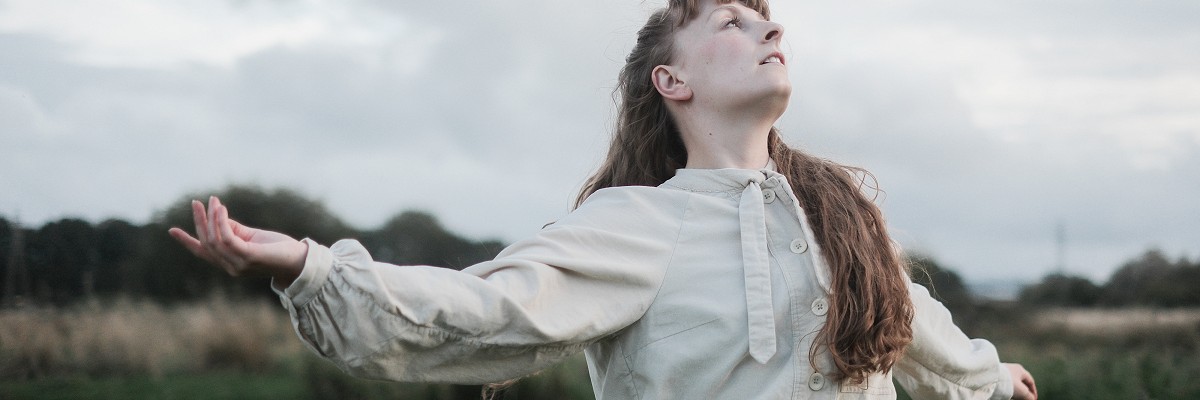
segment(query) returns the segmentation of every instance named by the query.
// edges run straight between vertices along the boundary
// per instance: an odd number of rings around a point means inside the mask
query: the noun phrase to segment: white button
[[[776,195],[774,191],[768,189],[763,192],[763,196],[764,200],[766,203],[770,203],[774,201],[776,197]]]
[[[790,250],[794,253],[798,254],[803,253],[808,249],[808,243],[802,238],[796,239],[791,242],[790,246]]]
[[[828,310],[828,301],[824,298],[817,298],[811,305],[811,309],[814,314],[818,316],[822,316],[826,314]]]
[[[809,376],[808,384],[809,388],[814,391],[817,391],[822,389],[825,383],[825,378],[820,372],[815,372]]]

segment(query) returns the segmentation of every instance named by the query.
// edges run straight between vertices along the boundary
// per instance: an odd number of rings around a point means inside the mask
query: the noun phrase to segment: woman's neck
[[[688,157],[686,168],[712,169],[723,168],[758,169],[767,165],[769,159],[768,148],[769,133],[772,126],[771,122],[706,118],[696,119],[689,119],[690,123],[681,123],[679,127],[681,135],[687,149]]]

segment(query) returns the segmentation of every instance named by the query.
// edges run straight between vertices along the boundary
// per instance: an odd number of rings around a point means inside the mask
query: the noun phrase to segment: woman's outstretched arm
[[[232,276],[263,275],[274,277],[276,283],[287,286],[299,275],[304,266],[308,245],[281,233],[248,227],[230,219],[227,208],[215,197],[210,197],[208,209],[199,201],[195,200],[191,203],[196,232],[195,238],[179,227],[172,227],[168,233],[195,255],[223,269]]]
[[[1018,364],[1001,363],[995,347],[986,340],[969,338],[955,325],[949,312],[942,304],[933,298],[925,287],[911,282],[909,288],[915,311],[913,322],[913,340],[906,350],[905,356],[898,361],[894,370],[895,378],[913,398],[970,399],[988,399],[997,400],[1010,399],[1029,400],[1036,399],[1036,389],[1031,375]]]
[[[299,243],[286,236],[234,225],[216,199],[197,219],[199,239],[173,229],[171,234],[199,256],[235,274],[264,273],[277,278],[273,285],[304,344],[348,373],[367,378],[409,381],[479,383],[499,381],[527,375],[580,352],[588,345],[635,322],[651,304],[670,261],[686,207],[686,195],[665,198],[652,188],[597,191],[581,208],[539,232],[535,237],[512,244],[494,259],[459,271],[427,266],[400,266],[376,262],[359,242],[345,239],[327,247],[307,239]]]

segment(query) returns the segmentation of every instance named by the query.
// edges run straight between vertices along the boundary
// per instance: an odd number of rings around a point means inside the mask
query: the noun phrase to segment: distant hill
[[[1028,282],[1013,280],[990,279],[990,280],[967,281],[966,285],[973,298],[979,301],[1015,301],[1018,299],[1021,289],[1026,286]]]

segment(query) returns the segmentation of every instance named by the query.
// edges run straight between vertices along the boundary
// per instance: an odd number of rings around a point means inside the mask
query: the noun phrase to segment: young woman
[[[991,343],[965,338],[946,310],[920,286],[911,284],[879,210],[861,190],[863,171],[804,154],[785,145],[773,125],[787,107],[791,88],[780,44],[784,28],[770,21],[766,1],[671,0],[669,6],[651,16],[619,77],[620,111],[609,158],[580,193],[576,209],[532,238],[512,244],[494,259],[459,271],[421,266],[397,266],[374,262],[363,246],[352,240],[339,241],[331,247],[237,224],[217,198],[193,203],[196,238],[175,227],[170,233],[197,255],[234,274],[269,273],[303,343],[347,372],[363,377],[412,381],[486,383],[524,376],[584,350],[597,397],[621,399],[694,398],[895,398],[894,377],[916,398],[1037,398],[1032,377],[1017,364],[1001,364]]]

